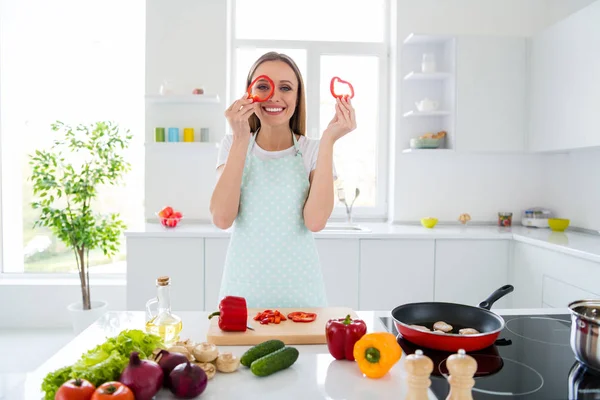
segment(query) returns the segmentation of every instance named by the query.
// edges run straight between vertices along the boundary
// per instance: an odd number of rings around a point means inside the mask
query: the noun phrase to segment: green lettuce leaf
[[[45,393],[45,400],[53,400],[56,392],[63,383],[72,378],[81,378],[89,381],[96,386],[109,381],[118,380],[121,373],[128,363],[131,352],[137,351],[142,359],[149,357],[156,348],[164,348],[164,343],[159,336],[147,334],[140,330],[124,330],[118,336],[111,338],[84,353],[78,361],[71,366],[64,367],[48,374],[42,384],[42,389]]]

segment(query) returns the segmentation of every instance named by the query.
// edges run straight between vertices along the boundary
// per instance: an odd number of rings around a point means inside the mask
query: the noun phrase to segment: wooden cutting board
[[[336,307],[328,307],[324,308],[302,308],[298,309],[284,308],[278,309],[281,313],[287,316],[290,312],[299,311],[317,313],[317,319],[309,323],[299,323],[289,320],[283,321],[279,324],[260,325],[259,321],[254,321],[253,317],[264,309],[256,309],[252,308],[248,309],[248,323],[255,331],[247,330],[244,332],[224,332],[218,326],[218,318],[212,318],[210,324],[207,335],[207,341],[216,345],[255,345],[271,339],[278,339],[283,341],[286,345],[297,344],[326,344],[325,329],[326,324],[329,319],[343,318],[349,314],[353,319],[358,318],[357,314],[350,308]]]

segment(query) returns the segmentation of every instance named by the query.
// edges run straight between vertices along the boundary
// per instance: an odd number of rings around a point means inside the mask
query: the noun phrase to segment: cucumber
[[[276,351],[285,347],[285,344],[280,340],[275,339],[263,342],[251,348],[244,353],[240,359],[240,363],[246,367],[250,367],[252,363],[260,358]]]
[[[255,360],[251,365],[251,370],[254,375],[263,377],[270,375],[276,372],[287,368],[294,364],[298,358],[299,354],[298,350],[293,347],[286,347]]]

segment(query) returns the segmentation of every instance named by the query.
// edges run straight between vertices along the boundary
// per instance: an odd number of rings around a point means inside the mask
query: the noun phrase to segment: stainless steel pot
[[[600,325],[600,298],[593,300],[580,300],[569,303],[572,321],[571,328],[570,344],[577,360],[587,367],[600,373],[600,345],[599,341]]]

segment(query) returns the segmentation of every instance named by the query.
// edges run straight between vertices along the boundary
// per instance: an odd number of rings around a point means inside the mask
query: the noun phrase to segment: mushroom
[[[434,330],[439,330],[445,333],[451,332],[453,328],[452,326],[443,321],[438,321],[433,325]]]
[[[446,332],[439,330],[435,329],[437,330],[432,331],[435,333],[446,334]]]
[[[214,344],[206,342],[202,342],[196,346],[193,350],[193,354],[195,358],[198,362],[212,362],[217,358],[218,354],[218,349]]]
[[[479,334],[480,332],[473,328],[464,328],[459,330],[459,334],[464,335],[466,335]]]
[[[171,353],[179,353],[184,355],[190,361],[194,361],[194,358],[190,352],[186,347],[182,346],[172,346],[166,350]]]
[[[195,363],[203,370],[204,370],[209,380],[212,379],[215,375],[217,370],[214,364],[207,362],[203,362],[199,363]]]
[[[229,353],[223,353],[219,355],[216,361],[216,366],[218,371],[227,373],[229,372],[233,372],[237,370],[240,364],[239,358],[235,357],[232,353],[228,352]]]
[[[425,331],[430,331],[430,329],[424,326],[418,325],[410,325],[410,327],[418,330]]]
[[[187,339],[183,341],[178,341],[173,345],[176,346],[181,346],[185,347],[190,353],[192,353],[194,348],[198,344],[189,339]]]

